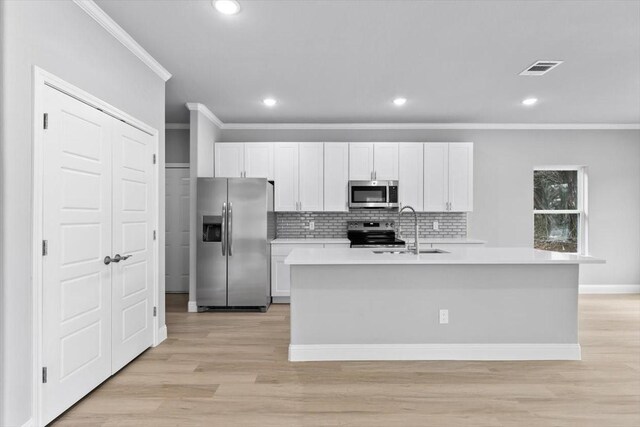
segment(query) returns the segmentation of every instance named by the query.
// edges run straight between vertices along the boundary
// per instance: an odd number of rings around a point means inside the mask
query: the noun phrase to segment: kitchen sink
[[[413,250],[400,249],[402,250],[394,249],[389,250],[377,250],[371,251],[375,254],[414,254]],[[435,254],[450,253],[441,249],[422,249],[418,252],[421,254]]]

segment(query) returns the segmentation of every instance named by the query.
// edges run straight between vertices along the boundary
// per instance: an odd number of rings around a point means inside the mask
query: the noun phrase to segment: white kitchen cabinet
[[[448,143],[425,143],[423,148],[424,150],[424,211],[429,212],[442,212],[448,210]]]
[[[457,212],[468,212],[473,210],[473,143],[424,143],[424,211],[431,212],[442,212],[446,211]]]
[[[349,143],[349,176],[351,180],[398,180],[398,143]]]
[[[373,180],[374,160],[374,143],[349,143],[349,180]]]
[[[399,143],[374,143],[374,179],[379,180],[399,180],[398,170],[399,148]]]
[[[349,169],[349,144],[345,143],[324,143],[324,211],[331,211],[335,212],[344,211],[348,211],[348,191]]]
[[[468,212],[473,210],[473,143],[449,143],[449,183],[448,187],[449,199],[449,211],[460,212]]]
[[[244,143],[244,177],[249,178],[266,178],[270,180],[274,180],[273,169],[274,160],[273,155],[273,143]]]
[[[274,170],[275,192],[274,203],[276,211],[297,211],[299,204],[299,143],[274,143]]]
[[[251,178],[262,178],[273,179],[273,143],[215,143],[215,177],[236,178],[244,177]]]
[[[424,170],[423,147],[423,143],[400,143],[398,149],[399,196],[400,207],[409,205],[417,211],[423,211],[424,185],[424,180],[423,176]]]
[[[215,143],[215,169],[214,173],[215,177],[237,178],[242,177],[244,170],[244,144],[240,143]]]
[[[324,194],[323,189],[324,185],[323,154],[323,143],[302,143],[298,145],[299,157],[299,181],[298,190],[299,210],[304,211],[323,211],[324,207]]]

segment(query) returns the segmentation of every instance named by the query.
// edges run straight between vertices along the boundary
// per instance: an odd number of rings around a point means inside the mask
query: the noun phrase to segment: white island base
[[[449,254],[409,255],[373,255],[367,250],[295,250],[287,260],[291,267],[291,339],[289,350],[289,361],[386,360],[581,360],[581,351],[578,339],[578,263],[603,261],[594,258],[558,255],[557,259],[536,259],[546,257],[542,251],[527,250],[500,262],[491,258],[499,254],[495,249],[477,248]],[[440,324],[440,312],[448,309],[448,323]]]

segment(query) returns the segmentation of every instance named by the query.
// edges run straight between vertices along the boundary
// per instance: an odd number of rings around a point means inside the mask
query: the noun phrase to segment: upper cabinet
[[[424,143],[424,211],[431,212],[441,212],[445,211],[460,212],[473,211],[473,143]]]
[[[233,178],[237,177],[274,179],[273,170],[273,143],[215,143],[215,176],[220,177]]]
[[[423,147],[423,143],[399,143],[399,163],[399,199],[400,207],[406,206],[410,206],[419,211],[423,210],[424,184]]]
[[[323,185],[324,181],[323,158],[323,143],[274,143],[275,203],[275,211],[322,211],[324,198]]]
[[[351,180],[398,180],[398,143],[349,143],[349,176]]]
[[[324,211],[348,211],[348,191],[349,169],[349,144],[345,143],[324,143]]]

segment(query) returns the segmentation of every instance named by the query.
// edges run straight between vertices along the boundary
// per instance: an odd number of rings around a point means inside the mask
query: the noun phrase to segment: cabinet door
[[[241,177],[241,174],[244,170],[244,143],[215,143],[215,177],[224,177],[226,178]]]
[[[448,179],[449,183],[448,190],[450,206],[451,211],[464,212],[473,211],[473,143],[449,143],[449,166]]]
[[[349,180],[373,180],[374,153],[374,143],[349,143]]]
[[[299,194],[300,210],[307,211],[323,211],[324,206],[323,199],[323,181],[323,143],[302,143],[298,145],[299,155]]]
[[[408,205],[412,207],[417,211],[423,211],[424,186],[423,167],[424,162],[423,155],[423,143],[401,143],[399,146],[399,200],[401,207]]]
[[[374,143],[374,179],[379,180],[398,180],[398,143]]]
[[[298,210],[298,187],[299,183],[298,150],[298,143],[274,143],[274,170],[275,192],[275,211],[294,211]]]
[[[324,211],[348,211],[348,191],[349,169],[349,145],[345,143],[324,143]]]
[[[244,143],[244,167],[245,177],[250,178],[266,178],[273,181],[273,143]]]
[[[448,196],[448,143],[424,143],[424,211],[431,212],[442,212],[447,210]]]
[[[286,297],[290,296],[290,266],[284,263],[288,255],[279,255],[277,256],[272,256],[272,263],[271,272],[272,276],[271,287],[271,297]]]

